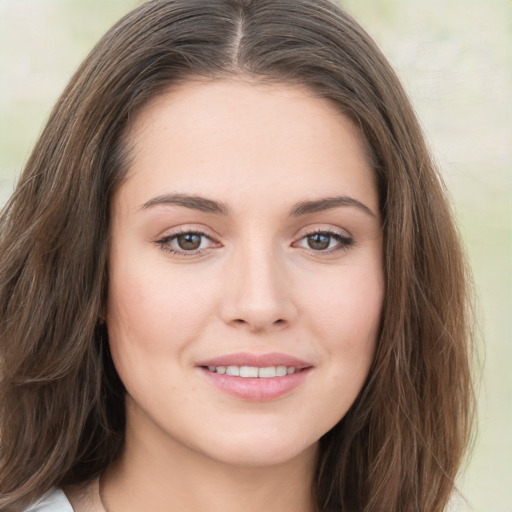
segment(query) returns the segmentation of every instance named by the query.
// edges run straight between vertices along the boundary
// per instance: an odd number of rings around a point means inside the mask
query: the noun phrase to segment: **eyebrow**
[[[175,205],[197,210],[203,212],[224,215],[230,215],[230,210],[225,203],[199,196],[176,193],[172,193],[154,197],[142,205],[139,209],[146,210],[159,205]],[[294,217],[325,211],[340,207],[355,207],[369,216],[376,217],[375,213],[363,203],[349,196],[336,196],[307,201],[302,201],[294,205],[290,210],[288,215]]]
[[[226,204],[221,202],[198,196],[175,193],[171,194],[166,194],[155,197],[143,204],[140,208],[140,210],[144,210],[161,205],[175,205],[197,210],[208,213],[220,214],[225,215],[229,215],[230,211]]]
[[[366,214],[376,218],[376,214],[371,209],[361,202],[349,196],[336,196],[314,200],[300,202],[293,206],[289,213],[289,216],[297,216],[309,214],[328,210],[340,207],[355,207]]]

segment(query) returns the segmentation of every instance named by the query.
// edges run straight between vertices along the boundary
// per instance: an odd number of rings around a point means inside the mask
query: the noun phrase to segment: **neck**
[[[281,512],[310,512],[314,510],[311,493],[312,482],[317,449],[317,444],[313,445],[290,460],[266,466],[236,465],[215,460],[167,438],[164,443],[146,436],[142,439],[128,427],[125,446],[122,455],[103,476],[101,493],[105,508],[110,512],[133,512],[143,510],[162,512],[181,510],[192,512],[208,510],[214,512],[277,510]]]

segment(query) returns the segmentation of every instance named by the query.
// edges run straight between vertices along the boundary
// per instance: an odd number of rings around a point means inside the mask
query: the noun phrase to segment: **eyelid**
[[[326,233],[335,234],[341,236],[345,238],[354,238],[349,231],[340,227],[329,224],[317,224],[310,224],[304,227],[299,230],[296,236],[297,239],[311,234],[318,233]]]
[[[353,237],[344,230],[333,228],[332,226],[326,227],[317,226],[315,227],[305,228],[296,238],[291,247],[296,247],[302,241],[308,237],[317,234],[321,234],[333,237],[334,239],[338,240],[338,245],[333,248],[321,250],[299,246],[298,247],[318,255],[322,255],[332,254],[341,251],[348,250],[351,246],[355,245],[355,241]]]
[[[307,236],[316,234],[317,233],[325,233],[341,237],[345,239],[349,239],[354,240],[353,235],[349,231],[338,226],[334,226],[331,224],[314,223],[316,224],[310,224],[300,229],[297,233],[295,237],[295,241],[302,239]]]
[[[181,225],[175,228],[165,231],[164,234],[157,237],[152,242],[159,247],[163,251],[176,256],[184,256],[188,257],[199,256],[208,251],[209,249],[218,247],[223,245],[217,240],[217,238],[209,234],[205,228],[197,228],[192,225],[186,226]],[[211,247],[203,248],[189,251],[171,248],[170,242],[174,240],[181,235],[185,235],[186,234],[194,234],[203,237],[211,242]]]
[[[152,242],[162,250],[176,256],[183,256],[187,257],[200,256],[212,249],[222,247],[222,243],[215,237],[208,233],[209,230],[203,227],[199,228],[192,225],[186,226],[181,225],[166,231],[164,235],[158,237]],[[318,226],[303,228],[300,233],[291,244],[291,247],[300,248],[317,255],[327,255],[347,250],[356,243],[354,238],[344,230],[340,228]],[[194,234],[210,241],[210,246],[192,250],[182,250],[178,248],[172,248],[170,243],[180,236],[186,234]],[[306,238],[316,234],[328,235],[338,241],[337,246],[324,249],[316,249],[299,245]]]

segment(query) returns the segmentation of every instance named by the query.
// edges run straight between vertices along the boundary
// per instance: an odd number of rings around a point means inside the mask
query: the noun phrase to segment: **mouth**
[[[219,374],[224,375],[246,378],[269,378],[282,377],[296,373],[304,370],[304,368],[296,368],[293,366],[284,366],[286,365],[261,367],[253,366],[243,366],[231,365],[229,366],[209,366],[205,367],[208,371]]]
[[[241,353],[219,357],[201,363],[196,366],[201,372],[215,387],[228,394],[248,401],[269,401],[288,395],[303,383],[311,372],[313,365],[305,361],[283,354],[274,353],[265,355]]]

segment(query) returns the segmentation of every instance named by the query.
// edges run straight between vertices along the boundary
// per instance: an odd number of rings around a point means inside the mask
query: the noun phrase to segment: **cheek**
[[[214,280],[204,275],[191,276],[184,268],[172,271],[165,260],[158,262],[143,260],[132,254],[130,258],[112,258],[107,307],[107,323],[111,353],[117,371],[127,390],[141,405],[146,404],[152,390],[164,388],[174,390],[177,384],[174,378],[189,361],[190,351],[214,316],[218,292]],[[176,400],[180,397],[178,392]]]
[[[324,334],[324,339],[334,344],[332,349],[343,344],[343,349],[353,350],[359,350],[365,342],[373,342],[378,334],[384,293],[384,286],[383,273],[378,265],[370,267],[338,269],[329,276],[321,286],[308,286],[304,300],[312,314],[308,316],[314,324],[314,328]]]
[[[321,393],[317,398],[320,407],[329,411],[330,420],[334,425],[347,412],[361,390],[368,375],[374,358],[376,342],[379,333],[384,292],[384,280],[380,264],[357,267],[352,266],[340,269],[328,279],[322,291],[317,288],[308,298],[311,313],[308,317],[311,323],[309,327],[315,334],[323,359],[330,362],[325,368],[324,379],[324,389],[332,390],[325,394]]]
[[[197,276],[191,279],[187,272],[171,272],[167,264],[153,264],[132,258],[128,261],[117,259],[112,266],[116,270],[111,272],[108,299],[108,318],[109,328],[116,331],[116,338],[129,339],[145,345],[147,349],[157,349],[160,344],[167,347],[193,336],[200,320],[207,318],[214,298],[211,288],[211,280],[198,280]]]
[[[323,418],[321,425],[326,431],[333,427],[348,411],[358,396],[366,380],[374,358],[376,342],[379,333],[384,292],[383,275],[378,266],[368,272],[368,266],[361,272],[339,272],[336,278],[331,279],[322,292],[311,294],[309,303],[312,312],[310,329],[314,331],[324,361],[329,361],[322,370],[322,386],[311,399],[315,406],[314,417]]]
[[[177,383],[173,376],[179,372],[187,350],[193,344],[201,329],[198,319],[204,319],[209,305],[204,302],[210,297],[205,293],[202,298],[190,290],[191,283],[185,279],[179,279],[155,265],[138,265],[135,257],[128,264],[118,259],[110,276],[107,306],[107,322],[111,354],[118,373],[128,392],[143,409],[151,409],[151,398],[155,389],[166,389],[169,395],[174,397],[174,407],[180,407],[180,394],[175,392]]]

